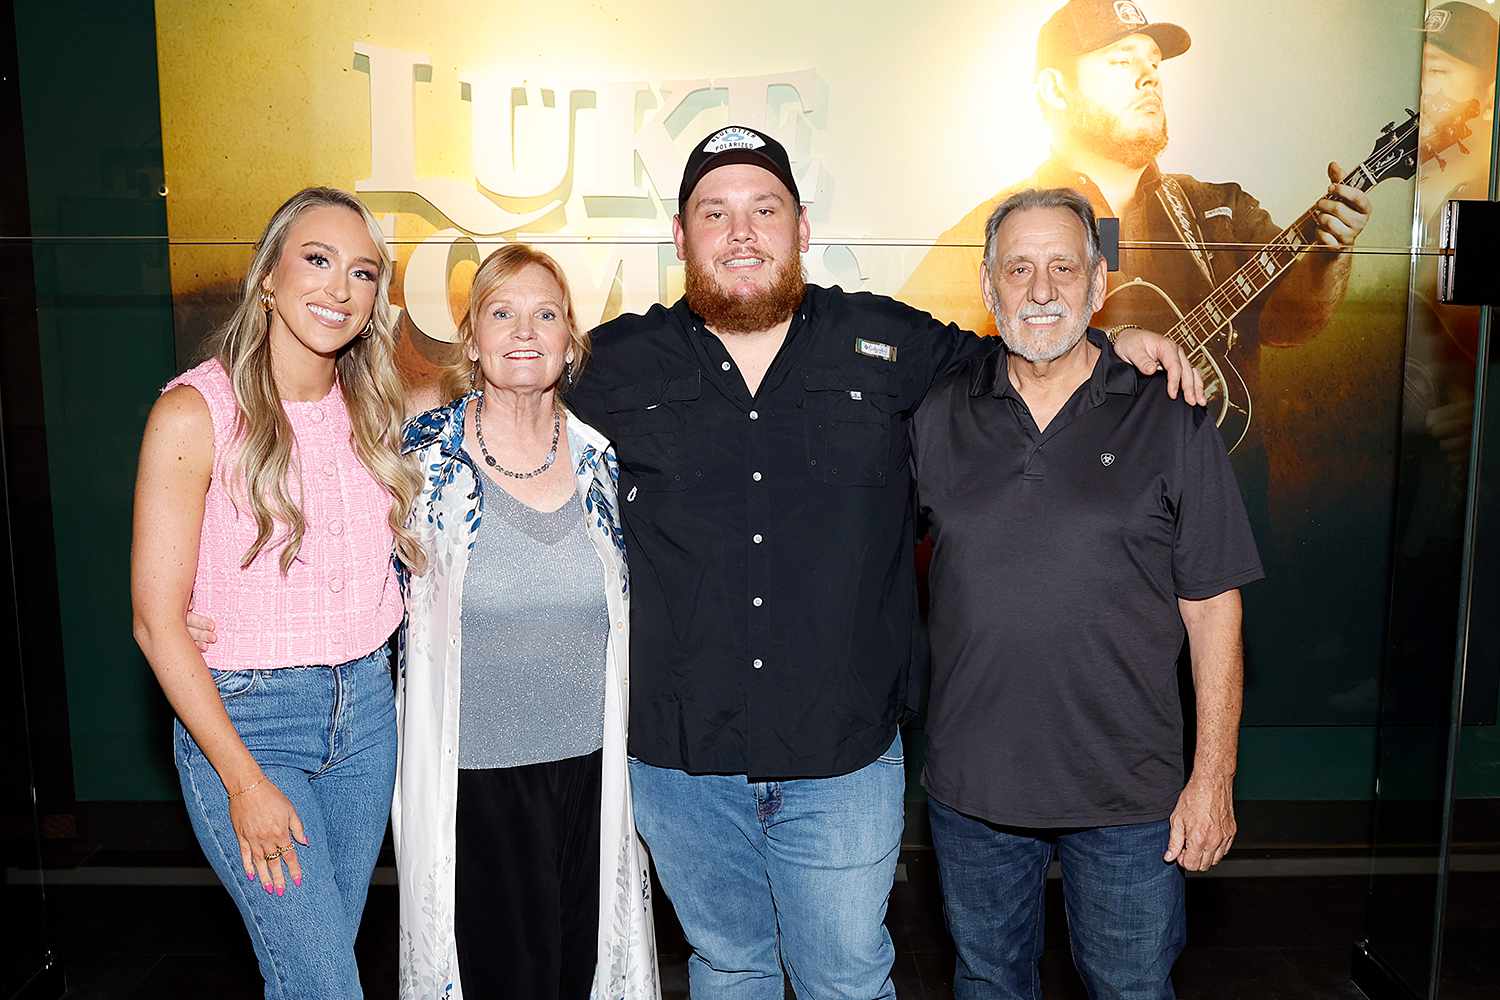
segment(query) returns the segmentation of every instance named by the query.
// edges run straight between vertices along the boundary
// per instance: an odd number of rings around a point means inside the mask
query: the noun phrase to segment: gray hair
[[[1006,219],[1015,212],[1031,209],[1062,208],[1073,212],[1083,225],[1086,234],[1087,266],[1091,272],[1103,257],[1103,250],[1093,209],[1087,198],[1072,188],[1059,187],[1045,189],[1027,188],[1008,197],[990,214],[985,226],[985,242],[983,260],[987,269],[994,264],[995,235]]]

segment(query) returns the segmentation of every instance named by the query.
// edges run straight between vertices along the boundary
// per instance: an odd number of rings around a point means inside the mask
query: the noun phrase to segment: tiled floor
[[[1186,1000],[1267,1000],[1359,997],[1347,983],[1349,955],[1360,926],[1365,880],[1357,877],[1317,878],[1198,878],[1189,882],[1190,945],[1175,971],[1178,995]],[[204,887],[77,886],[50,890],[73,999],[206,997],[225,1000],[258,997],[258,975],[235,910],[221,890]],[[902,1000],[951,997],[953,957],[944,929],[931,853],[915,849],[904,856],[904,879],[894,887],[888,921],[898,952],[893,978]],[[394,997],[396,891],[387,885],[373,888],[358,947],[368,998]],[[1047,950],[1042,966],[1044,989],[1049,1000],[1084,1000],[1068,955],[1058,883],[1050,884]],[[686,946],[668,910],[657,921],[666,999],[686,998]]]

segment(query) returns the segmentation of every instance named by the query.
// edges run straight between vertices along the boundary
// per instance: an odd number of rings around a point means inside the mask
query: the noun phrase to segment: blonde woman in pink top
[[[292,197],[275,212],[258,242],[237,309],[217,334],[214,357],[171,382],[152,410],[142,444],[135,503],[131,585],[136,637],[176,714],[173,748],[186,806],[202,849],[243,915],[270,998],[348,998],[362,995],[352,946],[389,812],[396,759],[396,729],[386,643],[404,615],[396,563],[418,573],[425,567],[421,546],[403,524],[422,480],[398,455],[405,402],[394,359],[396,340],[389,295],[391,261],[376,222],[357,199],[336,189],[310,188]],[[215,621],[218,641],[200,652],[183,620],[189,607]]]

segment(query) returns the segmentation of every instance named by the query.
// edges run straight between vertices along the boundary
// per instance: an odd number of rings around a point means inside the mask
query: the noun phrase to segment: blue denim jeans
[[[198,840],[216,874],[231,895],[247,927],[263,975],[267,1000],[346,1000],[362,996],[353,948],[370,880],[388,820],[395,776],[396,740],[393,687],[385,648],[338,666],[214,672],[214,681],[237,732],[268,778],[288,797],[302,822],[309,845],[296,847],[303,877],[300,887],[288,882],[284,897],[267,894],[259,882],[247,880],[236,835],[229,821],[227,793],[218,776],[182,723],[174,722],[174,753],[185,804]]]
[[[957,950],[954,989],[955,1000],[1041,1000],[1038,962],[1042,954],[1046,872],[1055,853],[1060,861],[1072,957],[1092,1000],[1170,1000],[1175,996],[1169,974],[1186,941],[1183,875],[1178,865],[1162,862],[1169,835],[1168,821],[1075,830],[1028,830],[996,826],[956,811],[929,796],[929,813],[944,902],[945,919]]]
[[[693,952],[688,963],[691,995],[704,1000],[783,1000],[783,963],[800,1000],[873,1000],[896,997],[890,976],[895,951],[884,922],[904,825],[904,760],[899,732],[887,753],[860,770],[837,777],[749,783],[744,775],[692,775],[631,760],[630,771],[638,830],[652,854],[663,889],[671,901]]]

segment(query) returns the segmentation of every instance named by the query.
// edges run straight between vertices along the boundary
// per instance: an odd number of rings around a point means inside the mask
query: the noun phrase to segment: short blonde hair
[[[476,362],[469,360],[468,351],[474,342],[476,326],[481,312],[495,292],[529,265],[538,265],[550,272],[557,282],[562,294],[562,308],[575,354],[572,371],[575,380],[583,369],[591,352],[591,342],[588,332],[580,328],[576,318],[569,283],[561,266],[549,255],[521,242],[500,247],[484,259],[474,276],[463,318],[459,325],[455,344],[457,351],[454,360],[441,369],[439,384],[443,399],[452,400],[470,391]]]

